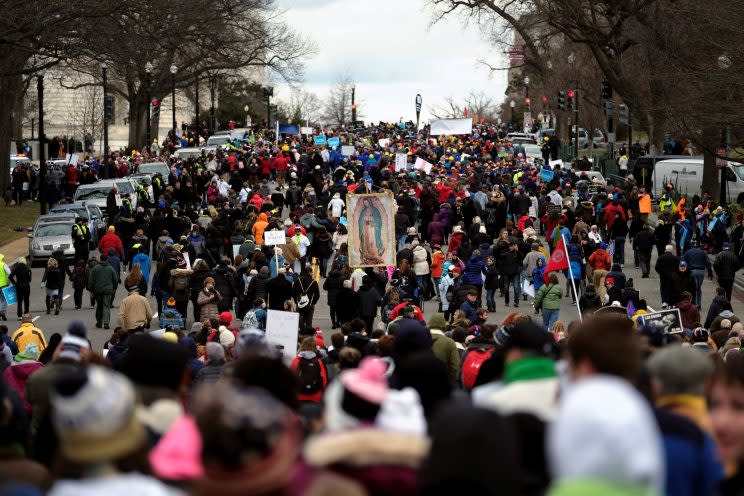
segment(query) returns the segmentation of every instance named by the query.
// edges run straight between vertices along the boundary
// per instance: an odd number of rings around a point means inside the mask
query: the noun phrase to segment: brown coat
[[[285,244],[278,245],[282,250],[282,255],[287,262],[291,265],[298,259],[300,258],[299,250],[296,244],[292,241],[290,237],[285,237]]]
[[[199,293],[197,300],[197,303],[200,307],[200,320],[203,321],[206,319],[218,318],[219,313],[217,305],[221,299],[220,293],[215,290],[214,295],[206,293],[203,288]]]

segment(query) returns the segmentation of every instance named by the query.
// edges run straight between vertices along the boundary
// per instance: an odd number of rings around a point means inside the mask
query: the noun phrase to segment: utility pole
[[[355,121],[356,123],[357,115],[357,108],[355,102],[355,88],[356,90],[355,84],[353,84],[351,90],[351,117],[352,125]]]
[[[574,157],[578,162],[579,156],[578,152],[579,148],[579,92],[577,87],[574,91],[574,99],[573,103],[574,107],[574,123],[575,127],[574,144]],[[578,87],[578,83],[576,86]]]
[[[195,78],[195,134],[196,132],[194,146],[199,147],[199,136],[200,132],[199,117],[199,80],[198,75]]]
[[[147,150],[150,150],[151,144],[151,85],[151,73],[153,68],[152,63],[148,61],[145,66],[146,78],[146,103],[147,107],[146,116],[146,146]]]
[[[108,127],[110,116],[110,112],[111,110],[107,92],[107,63],[104,59],[100,64],[102,72],[102,82],[103,90],[104,108],[103,131],[104,150],[103,148],[104,161],[107,156],[109,147],[108,138]]]
[[[40,215],[46,214],[46,169],[45,144],[46,138],[45,138],[43,117],[44,111],[43,97],[44,95],[44,74],[42,70],[37,76],[37,95],[39,111],[39,162],[40,166],[39,185],[39,193]]]
[[[422,106],[422,96],[419,94],[417,94],[415,99],[416,119],[416,135],[418,139],[418,137],[420,118],[420,114]]]

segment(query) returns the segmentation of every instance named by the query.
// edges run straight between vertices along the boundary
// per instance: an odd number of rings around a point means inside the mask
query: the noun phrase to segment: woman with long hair
[[[61,302],[60,288],[63,275],[60,272],[57,260],[50,256],[42,280],[42,287],[46,288],[46,294],[45,298],[46,306],[46,313],[49,314],[52,307],[53,307],[56,315],[58,315]]]

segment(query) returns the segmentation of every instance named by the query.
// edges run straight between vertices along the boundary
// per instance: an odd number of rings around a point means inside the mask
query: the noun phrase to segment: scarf
[[[529,357],[517,360],[506,365],[503,382],[506,384],[522,381],[535,380],[556,377],[555,364],[550,358],[540,357]]]

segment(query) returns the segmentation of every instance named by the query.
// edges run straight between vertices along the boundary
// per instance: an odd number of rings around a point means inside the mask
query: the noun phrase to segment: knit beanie
[[[135,413],[136,402],[134,389],[129,381],[123,376],[106,368],[92,365],[86,369],[79,369],[59,379],[51,394],[52,414],[52,421],[60,441],[60,448],[65,457],[71,461],[81,463],[97,463],[116,460],[134,452],[146,442],[145,429],[137,419]]]
[[[428,327],[431,331],[431,329],[435,329],[443,331],[447,328],[447,324],[442,313],[433,314],[428,323]]]
[[[220,326],[218,330],[219,330],[219,341],[224,347],[228,348],[232,346],[235,341],[235,337],[233,333],[224,326]]]
[[[80,321],[76,320],[71,322],[68,327],[68,333],[62,338],[58,358],[67,358],[79,362],[82,355],[88,352],[90,348],[90,344],[87,339],[87,332],[84,324]]]
[[[234,347],[234,356],[237,358],[244,353],[253,352],[257,352],[262,354],[268,350],[268,345],[265,334],[263,331],[256,329],[244,329],[239,334]]]

